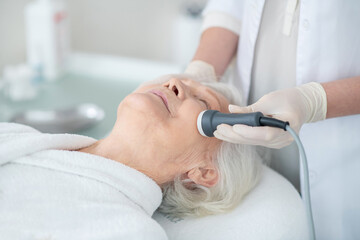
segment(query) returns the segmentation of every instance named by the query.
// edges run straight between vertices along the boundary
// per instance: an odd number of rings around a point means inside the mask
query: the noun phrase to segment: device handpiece
[[[273,118],[265,117],[261,112],[243,113],[222,113],[218,111],[214,110],[205,110],[200,113],[197,120],[197,126],[198,130],[201,135],[209,137],[213,137],[213,134],[216,129],[218,125],[223,124],[233,125],[238,124],[242,124],[255,127],[258,126],[268,126],[280,128],[286,130],[286,125],[290,124]]]

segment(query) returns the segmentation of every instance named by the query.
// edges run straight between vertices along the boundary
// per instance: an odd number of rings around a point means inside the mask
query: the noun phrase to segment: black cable
[[[280,120],[268,117],[260,117],[260,121],[259,119],[261,125],[264,126],[274,127],[282,129],[286,131],[286,128],[289,124],[289,122],[285,122]]]

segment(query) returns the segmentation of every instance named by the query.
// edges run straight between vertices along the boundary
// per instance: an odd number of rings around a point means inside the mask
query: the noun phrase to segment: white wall
[[[184,5],[194,2],[204,4],[207,0],[84,0],[66,0],[70,18],[71,44],[72,50],[114,55],[128,56],[137,58],[152,59],[159,61],[176,61],[179,54],[184,53],[182,59],[190,58],[194,50],[187,46],[192,43],[196,46],[198,36],[192,37],[190,33],[198,31],[198,20],[191,29],[182,33],[175,33],[174,28],[179,27],[179,17]],[[5,64],[17,64],[25,61],[25,43],[23,7],[31,0],[0,0],[0,74]],[[185,29],[192,26],[191,17],[189,22],[185,24]],[[184,30],[184,24],[180,24],[180,28]]]

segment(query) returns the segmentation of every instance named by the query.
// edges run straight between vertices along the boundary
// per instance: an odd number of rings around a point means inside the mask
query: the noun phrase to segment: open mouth
[[[150,90],[150,93],[152,93],[160,98],[169,112],[170,114],[170,111],[168,107],[168,102],[167,98],[165,94],[158,90]]]

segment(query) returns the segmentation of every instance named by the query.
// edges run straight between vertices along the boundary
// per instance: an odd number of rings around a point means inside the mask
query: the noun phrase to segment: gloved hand
[[[217,78],[214,67],[210,64],[200,60],[195,60],[190,63],[185,70],[184,74],[189,75],[189,79],[190,78],[199,82],[217,82]]]
[[[189,78],[196,81],[201,82],[216,82],[217,80],[214,67],[212,65],[200,60],[195,60],[190,63],[185,70],[185,72],[181,74],[172,74],[164,75],[143,83],[138,87],[141,87],[147,85],[163,83],[167,81],[173,77],[175,77],[179,79],[185,79]]]
[[[291,127],[298,133],[301,127],[305,123],[314,122],[326,119],[327,103],[326,94],[322,86],[318,83],[313,82],[294,88],[272,92],[262,97],[255,103],[246,107],[241,107],[233,105],[229,105],[229,111],[232,113],[237,113],[262,112],[264,115],[285,121],[289,121]],[[240,124],[232,126],[221,124],[214,133],[214,136],[222,140],[234,143],[244,144],[259,145],[272,148],[281,148],[290,144],[293,140],[291,136],[288,132],[281,129],[269,127],[252,127]]]

